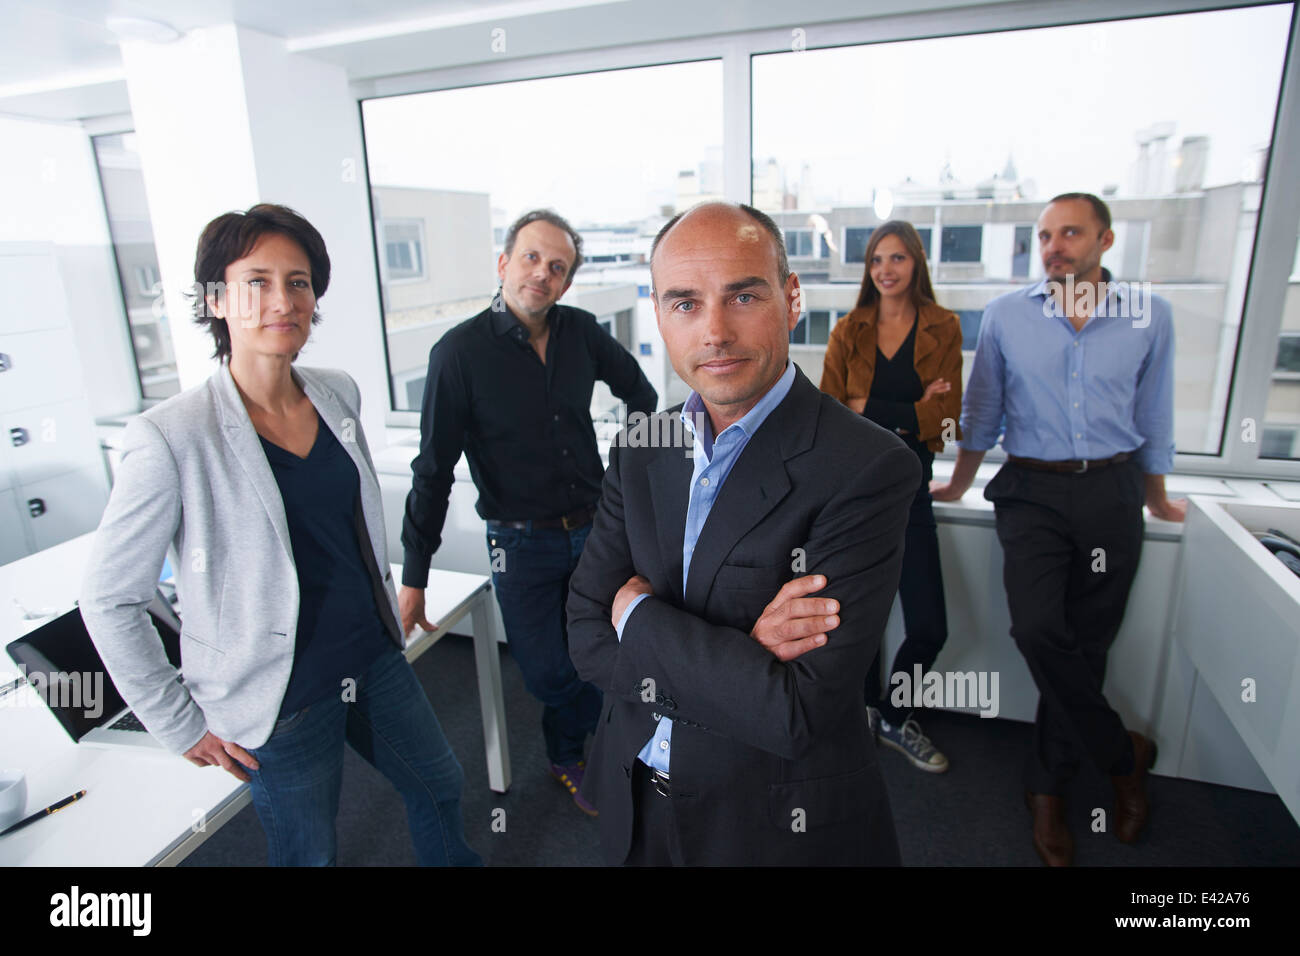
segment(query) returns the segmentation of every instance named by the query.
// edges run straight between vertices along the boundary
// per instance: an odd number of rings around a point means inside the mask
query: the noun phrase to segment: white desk
[[[28,777],[28,814],[84,788],[87,796],[59,813],[0,839],[0,865],[115,866],[176,865],[251,801],[245,784],[215,767],[201,768],[165,751],[101,750],[75,746],[32,688],[25,686],[0,700],[0,767],[22,769]],[[413,661],[467,614],[473,615],[476,657],[490,787],[502,793],[511,783],[499,663],[490,607],[491,588],[482,575],[431,571],[426,596],[427,617],[439,627],[410,641],[405,655]],[[0,568],[0,644],[6,644],[50,620],[50,616],[28,621],[23,612],[58,614],[72,608],[93,536],[85,535]],[[20,674],[7,654],[0,652],[0,686]]]

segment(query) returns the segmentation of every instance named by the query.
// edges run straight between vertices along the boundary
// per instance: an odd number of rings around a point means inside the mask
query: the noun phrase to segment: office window
[[[1300,333],[1284,333],[1280,338],[1278,352],[1275,367],[1275,374],[1280,373],[1286,376],[1295,375],[1300,376]]]
[[[903,214],[931,230],[931,270],[939,303],[963,314],[968,334],[990,299],[1043,277],[1034,226],[1045,200],[1060,192],[1085,191],[1104,197],[1111,209],[1117,239],[1102,263],[1124,279],[1144,281],[1173,305],[1176,332],[1175,439],[1179,452],[1219,455],[1223,442],[1266,159],[1270,147],[1293,4],[1275,4],[1095,23],[762,54],[751,57],[754,202],[770,214],[797,207],[801,216],[822,215],[844,247],[828,261],[827,284],[859,285],[866,240],[881,220],[874,203],[887,191],[894,197],[890,217]],[[1300,427],[1300,384],[1274,378],[1268,416],[1269,427]],[[807,90],[896,88],[907,77],[907,96],[809,97]],[[916,71],[919,63],[944,64],[941,70]],[[1038,69],[1047,50],[1055,69]],[[808,130],[834,130],[834,136],[808,136]]]
[[[823,310],[815,310],[808,313],[808,345],[827,345],[831,324],[831,312]]]
[[[941,234],[940,262],[979,262],[981,258],[983,226],[962,226],[958,227],[943,227]]]
[[[928,261],[931,256],[931,249],[932,229],[928,227],[917,227],[917,231],[926,255]]]
[[[383,227],[385,260],[388,280],[394,281],[420,279],[424,277],[424,245],[422,237],[423,222],[416,221],[385,221]]]
[[[803,256],[813,256],[814,234],[812,229],[786,229],[785,234],[785,239],[788,257]]]
[[[1260,439],[1261,445],[1259,457],[1269,459],[1294,459],[1300,452],[1297,448],[1297,437],[1300,437],[1300,428],[1266,428],[1262,430]]]
[[[862,227],[847,227],[844,232],[843,263],[848,264],[856,264],[859,268],[859,272],[865,260],[866,247],[874,228]]]
[[[829,342],[829,335],[837,316],[835,312],[828,310],[810,310],[801,316],[796,326],[790,333],[790,345],[801,345],[824,346]]]
[[[976,347],[983,314],[983,309],[958,309],[957,313],[960,321],[962,332],[962,351],[967,352],[973,352]]]
[[[795,327],[790,333],[790,344],[795,345],[802,345],[807,344],[807,314],[800,317]]]
[[[424,373],[430,349],[447,329],[487,308],[497,288],[496,264],[510,224],[529,209],[547,206],[566,218],[582,234],[587,261],[562,301],[612,319],[608,330],[625,345],[648,338],[635,330],[654,326],[648,257],[654,235],[668,218],[700,201],[723,196],[722,129],[722,68],[718,59],[415,93],[362,101],[362,117],[381,277],[381,297],[394,410],[420,410],[417,381]],[[667,405],[683,400],[688,392],[668,366],[660,397]],[[672,135],[646,137],[646,130],[672,130]],[[555,109],[521,108],[521,104],[551,104]],[[608,401],[599,388],[592,405]],[[564,105],[582,108],[565,114]]]
[[[1011,277],[1016,278],[1025,278],[1029,277],[1031,259],[1035,249],[1035,243],[1033,238],[1034,228],[1028,225],[1017,225],[1014,232],[1012,256]]]
[[[99,174],[109,228],[142,398],[149,403],[167,398],[180,391],[169,321],[165,306],[135,134],[131,132],[91,137]]]
[[[1296,268],[1289,278],[1283,311],[1282,322],[1273,369],[1271,373],[1264,420],[1260,425],[1260,458],[1300,460],[1300,241],[1297,241]]]

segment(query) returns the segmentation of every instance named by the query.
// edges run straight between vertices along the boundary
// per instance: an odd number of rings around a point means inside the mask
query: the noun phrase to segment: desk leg
[[[495,621],[491,611],[492,592],[488,588],[479,594],[473,606],[471,617],[473,627],[477,677],[486,748],[487,766],[490,790],[501,793],[506,792],[510,786],[511,774],[506,728],[505,711]]]

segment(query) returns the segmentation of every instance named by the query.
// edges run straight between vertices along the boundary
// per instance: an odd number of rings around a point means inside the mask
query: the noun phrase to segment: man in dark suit
[[[674,368],[694,391],[684,406],[628,428],[612,450],[594,528],[571,583],[568,611],[571,656],[581,676],[606,692],[583,792],[599,807],[603,853],[612,864],[898,864],[900,853],[861,698],[861,688],[897,590],[908,505],[921,479],[917,459],[898,439],[817,390],[788,359],[788,335],[799,319],[800,287],[789,269],[778,226],[752,207],[711,202],[670,220],[655,240],[651,258],[656,316]]]

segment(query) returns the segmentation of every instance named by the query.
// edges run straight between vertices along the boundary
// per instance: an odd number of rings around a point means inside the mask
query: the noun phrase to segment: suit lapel
[[[685,607],[695,613],[702,613],[719,568],[741,538],[758,525],[787,495],[791,488],[785,461],[807,450],[814,442],[820,393],[796,366],[795,379],[787,396],[770,414],[750,440],[728,476],[713,506],[697,541],[685,590]]]
[[[741,538],[759,524],[789,491],[790,485],[783,459],[775,442],[762,440],[769,424],[769,418],[747,444],[719,493],[696,543],[685,591],[685,607],[694,613],[702,612],[719,567]]]
[[[929,329],[931,323],[928,319],[928,314],[924,314],[925,322],[922,315],[918,315],[914,352],[914,367],[919,367],[925,358],[938,347],[938,342]]]
[[[281,495],[261,444],[227,366],[223,364],[209,381],[216,395],[222,434],[245,473],[267,514],[286,553],[292,561],[293,554]]]
[[[654,521],[663,564],[674,599],[683,592],[683,545],[690,484],[694,462],[683,453],[683,449],[670,447],[661,450],[648,466],[647,470]]]

